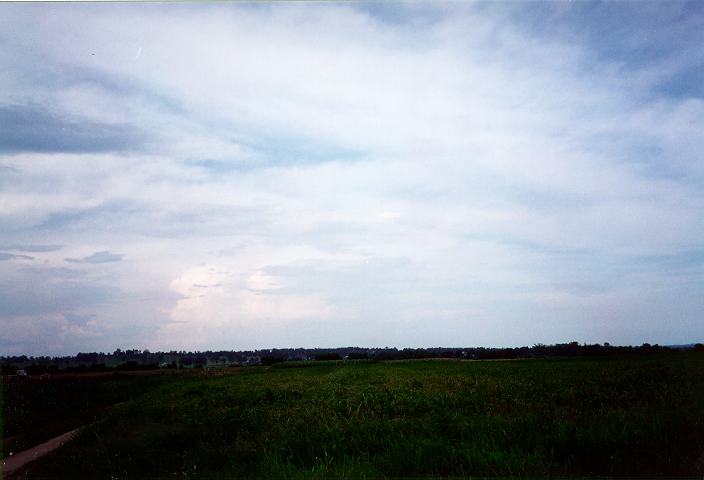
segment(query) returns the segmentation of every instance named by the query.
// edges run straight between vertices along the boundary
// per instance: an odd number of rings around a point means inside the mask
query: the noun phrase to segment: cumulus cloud
[[[0,160],[0,246],[0,279],[38,294],[40,309],[0,301],[0,320],[11,330],[24,322],[66,332],[78,324],[73,338],[24,344],[37,352],[104,347],[217,348],[349,344],[387,345],[516,344],[570,340],[586,341],[684,343],[704,333],[694,320],[702,315],[700,255],[704,237],[703,93],[701,83],[704,9],[692,3],[634,5],[626,4],[395,4],[381,9],[367,4],[181,5],[105,4],[0,5],[0,65],[12,65],[0,79]],[[67,292],[85,285],[97,288],[75,298]],[[92,315],[89,329],[69,315]],[[119,244],[119,255],[105,248]]]
[[[255,341],[263,333],[272,344],[284,345],[291,322],[325,320],[334,318],[337,311],[318,294],[279,293],[273,279],[258,271],[245,278],[239,273],[226,271],[212,266],[190,268],[171,283],[171,289],[183,296],[170,312],[170,320],[158,329],[151,344],[151,348],[205,348],[211,345],[244,344]]]

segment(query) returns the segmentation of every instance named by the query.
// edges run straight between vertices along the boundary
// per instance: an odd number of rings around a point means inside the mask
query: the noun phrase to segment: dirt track
[[[31,462],[47,454],[72,440],[78,433],[80,429],[75,429],[53,438],[41,444],[27,450],[18,453],[6,458],[2,462],[2,473],[4,478],[10,477]]]

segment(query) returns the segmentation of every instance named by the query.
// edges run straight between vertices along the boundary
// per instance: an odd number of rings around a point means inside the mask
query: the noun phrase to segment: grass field
[[[131,380],[129,400],[106,412],[106,420],[88,427],[78,439],[33,465],[25,474],[28,478],[54,477],[129,478],[143,477],[184,478],[276,477],[280,478],[414,476],[635,475],[700,475],[704,473],[704,354],[674,353],[643,357],[574,360],[347,362],[245,368],[220,377],[172,376],[140,385],[141,380]],[[17,402],[16,392],[6,395],[6,401]]]
[[[138,375],[117,373],[98,375],[60,375],[49,381],[16,381],[2,386],[3,455],[26,449],[69,430],[89,423],[105,416],[106,411],[110,406],[132,399],[157,386],[176,379],[175,375]]]

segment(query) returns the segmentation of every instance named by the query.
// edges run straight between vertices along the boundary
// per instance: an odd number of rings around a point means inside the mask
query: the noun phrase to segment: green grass
[[[131,399],[168,381],[173,381],[172,375],[152,375],[140,376],[118,373],[96,378],[83,378],[79,376],[68,378],[57,378],[46,381],[16,381],[2,386],[3,454],[21,451],[67,431],[104,417],[106,408],[114,404]]]
[[[666,474],[697,475],[704,473],[704,355],[682,353],[643,357],[600,359],[463,362],[457,361],[358,362],[321,364],[306,368],[247,368],[234,375],[205,378],[179,377],[125,403],[110,412],[106,420],[87,429],[76,441],[42,460],[26,473],[30,476],[129,478],[141,477],[220,478],[242,477],[295,478],[410,476],[485,476]]]

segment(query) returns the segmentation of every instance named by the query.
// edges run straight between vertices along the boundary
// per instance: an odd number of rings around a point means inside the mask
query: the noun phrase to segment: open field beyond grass
[[[136,478],[322,477],[567,475],[700,475],[704,473],[704,354],[674,353],[661,355],[603,359],[529,360],[493,362],[432,361],[315,363],[245,368],[224,376],[204,377],[191,374],[128,379],[93,388],[48,381],[38,400],[31,384],[6,384],[4,415],[20,411],[25,419],[62,414],[61,407],[51,408],[53,387],[55,401],[75,410],[82,402],[89,406],[125,401],[104,413],[105,420],[87,427],[76,440],[32,465],[24,474],[27,478],[55,477]],[[83,392],[78,400],[70,400],[66,387]],[[5,418],[5,425],[19,428],[13,418]],[[37,428],[29,420],[23,428]]]

